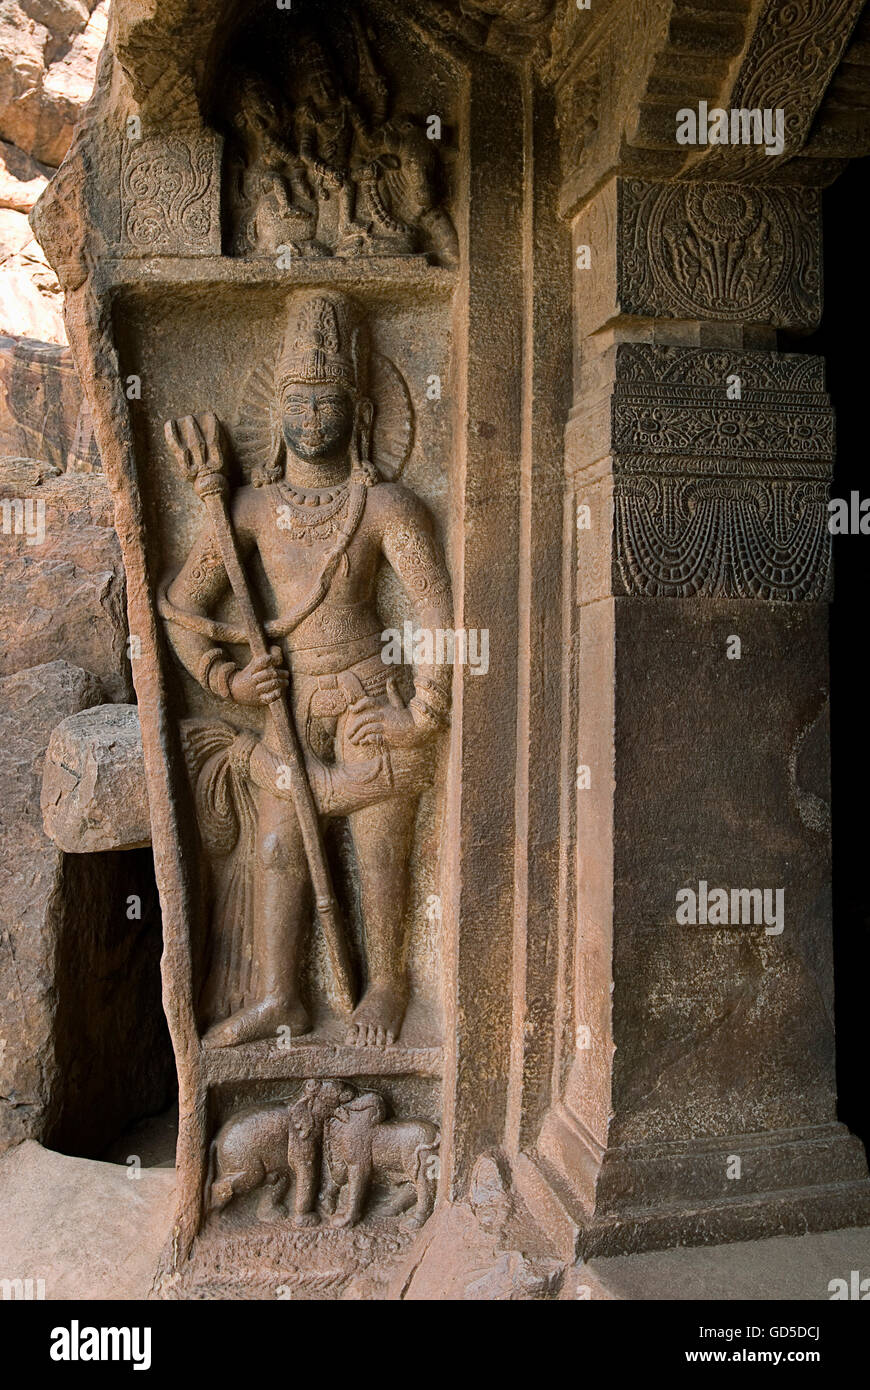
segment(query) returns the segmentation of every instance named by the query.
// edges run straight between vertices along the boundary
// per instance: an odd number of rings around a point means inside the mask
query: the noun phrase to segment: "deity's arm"
[[[180,571],[165,590],[161,608],[170,640],[179,659],[195,680],[207,690],[222,698],[230,698],[229,681],[237,669],[235,662],[229,657],[223,644],[234,634],[223,625],[213,622],[210,616],[230,587],[218,545],[207,524],[196,539]],[[253,549],[253,539],[236,523],[236,534],[243,557]]]
[[[295,119],[297,146],[300,158],[305,162],[312,164],[316,163],[318,154],[316,120],[309,104],[306,103],[297,109]]]
[[[437,539],[430,513],[415,495],[404,488],[389,487],[390,500],[382,531],[382,547],[384,555],[399,579],[412,605],[416,624],[434,636],[437,632],[451,630],[453,621],[453,603],[450,580],[442,549]],[[415,695],[412,701],[419,713],[442,727],[448,722],[451,699],[452,667],[445,663],[437,664],[437,656],[432,664],[418,664],[415,668]]]

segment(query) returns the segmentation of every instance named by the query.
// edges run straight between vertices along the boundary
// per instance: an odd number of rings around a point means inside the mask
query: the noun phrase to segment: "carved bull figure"
[[[435,1123],[416,1119],[385,1121],[385,1104],[377,1093],[365,1092],[339,1105],[324,1127],[325,1182],[322,1197],[324,1209],[333,1214],[331,1225],[352,1226],[360,1219],[372,1179],[376,1176],[399,1185],[413,1184],[413,1190],[400,1194],[396,1210],[414,1209],[405,1217],[405,1225],[419,1229],[431,1214],[437,1182],[437,1161],[440,1133]],[[337,1211],[342,1188],[347,1185],[347,1198],[343,1210]]]
[[[324,1121],[342,1103],[354,1097],[354,1090],[339,1080],[307,1080],[293,1102],[282,1101],[240,1111],[222,1126],[210,1147],[208,1197],[210,1210],[221,1210],[235,1197],[265,1187],[256,1211],[260,1221],[276,1220],[283,1215],[282,1204],[293,1174],[295,1181],[293,1220],[297,1226],[313,1226],[320,1221],[315,1206],[321,1171],[321,1151]]]

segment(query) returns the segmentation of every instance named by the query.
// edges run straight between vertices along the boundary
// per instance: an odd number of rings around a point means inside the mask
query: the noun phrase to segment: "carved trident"
[[[241,616],[252,657],[269,657],[270,649],[257,616],[227,504],[229,485],[224,469],[218,422],[213,414],[166,422],[165,435],[172,453],[204,503]],[[324,931],[336,988],[343,1008],[350,1011],[354,1003],[351,967],[344,929],[323,844],[317,812],[286,692],[276,694],[269,707],[289,774],[291,796],[298,819],[314,891],[315,903]]]

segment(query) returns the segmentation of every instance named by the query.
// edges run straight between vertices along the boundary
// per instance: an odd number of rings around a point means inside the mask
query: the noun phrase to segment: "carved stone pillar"
[[[575,601],[567,613],[563,839],[562,1044],[553,1069],[556,1095],[531,1156],[516,1163],[529,1202],[569,1247],[589,1255],[858,1224],[870,1211],[870,1185],[862,1147],[836,1119],[830,896],[827,621],[831,565],[826,503],[835,436],[821,359],[775,352],[775,329],[812,329],[820,313],[818,196],[811,190],[613,179],[575,218],[574,244],[581,249],[575,283],[576,396],[566,437],[567,510],[573,539],[564,560]],[[757,898],[739,890],[770,890],[768,917],[756,916]]]

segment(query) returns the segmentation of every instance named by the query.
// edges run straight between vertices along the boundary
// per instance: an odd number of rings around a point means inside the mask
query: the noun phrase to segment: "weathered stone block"
[[[97,1154],[127,1121],[161,1107],[170,1092],[171,1055],[159,997],[160,923],[149,853],[66,857],[45,837],[38,805],[44,758],[53,728],[62,720],[101,701],[104,692],[93,675],[61,660],[0,679],[0,945],[0,1149],[30,1137],[79,1153]]]
[[[128,705],[103,705],[66,718],[52,733],[46,757],[41,796],[45,833],[65,853],[82,853],[140,848],[150,844],[150,824],[140,726],[137,707]]]

